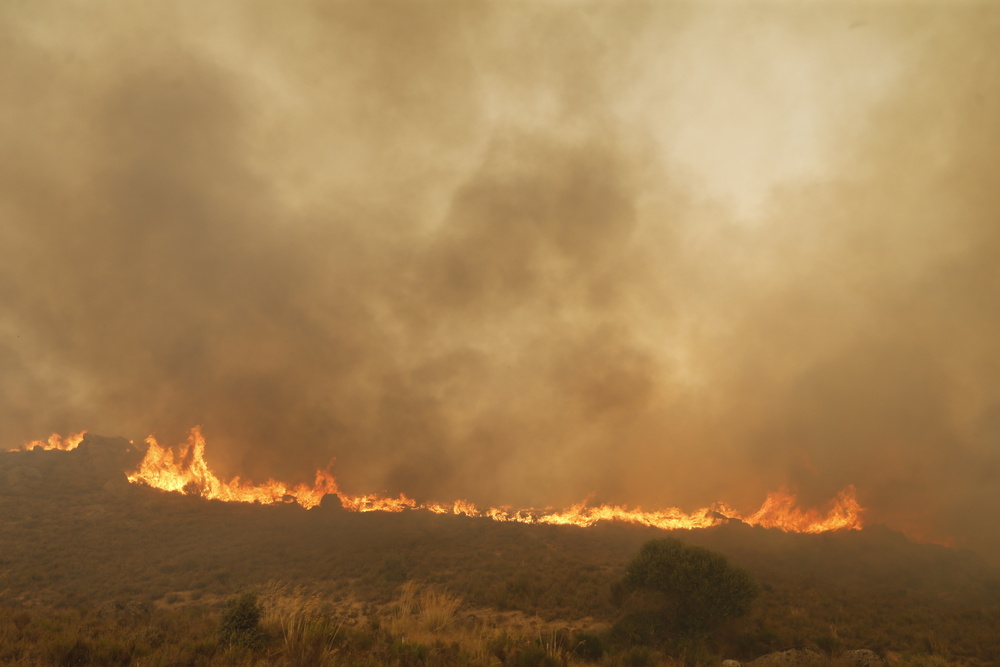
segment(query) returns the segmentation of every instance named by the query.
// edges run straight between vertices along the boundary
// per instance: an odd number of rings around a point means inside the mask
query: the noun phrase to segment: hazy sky
[[[176,442],[201,423],[220,474],[304,480],[329,461],[346,492],[403,491],[415,498],[529,506],[566,505],[594,492],[596,501],[692,508],[720,500],[747,510],[784,484],[818,504],[852,482],[871,522],[1000,554],[1000,11],[994,3],[784,2],[129,2],[9,0],[0,4],[0,437],[5,446],[76,430]]]

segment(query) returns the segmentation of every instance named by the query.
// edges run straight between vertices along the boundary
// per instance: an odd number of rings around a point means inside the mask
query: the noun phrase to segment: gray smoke
[[[990,4],[895,6],[697,3],[237,2],[190,3],[50,2],[4,2],[0,15],[0,439],[6,445],[78,430],[174,443],[201,423],[220,474],[303,480],[332,460],[343,489],[527,506],[565,505],[592,493],[600,501],[694,508],[720,499],[747,510],[783,484],[817,505],[853,482],[870,521],[998,554],[1000,454],[1000,156],[1000,61],[995,44],[1000,12]]]

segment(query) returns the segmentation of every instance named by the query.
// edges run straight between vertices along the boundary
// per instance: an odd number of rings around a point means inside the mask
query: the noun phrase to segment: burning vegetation
[[[646,520],[629,520],[598,507],[521,512],[521,520],[485,521],[491,510],[461,503],[440,507],[404,498],[378,512],[379,496],[342,496],[331,474],[322,475],[314,487],[221,480],[207,463],[204,439],[196,429],[182,446],[170,448],[89,434],[73,451],[19,451],[0,458],[0,531],[4,536],[4,590],[0,592],[0,664],[109,664],[298,665],[679,664],[697,648],[700,664],[717,664],[725,656],[748,661],[794,645],[813,658],[875,651],[894,666],[935,664],[987,665],[998,654],[990,573],[969,553],[932,544],[916,544],[881,526],[814,534],[760,528],[764,516],[811,515],[795,508],[793,496],[773,494],[762,510],[735,521],[667,534]],[[755,589],[733,585],[721,556],[761,584],[748,615],[715,626],[699,604],[720,599],[738,603]],[[175,492],[163,493],[142,482],[128,483],[124,470],[151,470],[158,454],[161,486],[179,471]],[[661,597],[690,595],[683,614]],[[312,511],[301,511],[310,499],[323,501]],[[723,596],[705,593],[713,579]],[[648,558],[650,541],[664,552]],[[552,519],[576,514],[588,521]],[[592,525],[578,531],[559,524]],[[213,492],[220,502],[200,501]]]
[[[86,430],[70,435],[64,438],[58,434],[53,433],[47,440],[35,440],[24,443],[20,448],[10,448],[7,452],[30,451],[38,449],[48,451],[52,450],[69,451],[76,449],[83,440],[86,434]]]
[[[338,492],[335,479],[326,471],[317,470],[315,483],[311,486],[304,484],[290,486],[274,480],[258,485],[245,482],[238,477],[224,483],[210,468],[205,458],[206,443],[198,427],[191,430],[188,441],[176,450],[160,445],[152,435],[146,439],[148,450],[138,470],[128,475],[129,482],[143,483],[154,488],[229,502],[240,502],[270,504],[281,502],[297,502],[305,508],[317,506],[325,495]]]
[[[449,514],[489,518],[497,521],[536,524],[591,526],[601,521],[620,521],[668,530],[712,527],[736,519],[752,526],[775,528],[788,532],[819,533],[834,530],[862,528],[862,507],[857,502],[854,486],[848,486],[839,493],[826,513],[798,507],[796,495],[784,490],[769,493],[759,509],[749,514],[743,514],[722,502],[687,513],[678,508],[647,510],[619,505],[590,505],[585,501],[564,509],[518,509],[507,506],[481,508],[466,500],[456,500],[451,503],[419,502],[402,494],[397,497],[386,497],[375,494],[349,495],[339,490],[336,480],[328,470],[317,470],[313,486],[302,483],[294,486],[271,479],[258,485],[237,477],[225,482],[212,470],[206,459],[206,443],[200,429],[196,426],[190,432],[187,442],[174,449],[163,446],[152,436],[146,439],[148,449],[138,469],[128,475],[128,481],[159,489],[223,501],[268,504],[295,502],[307,509],[317,506],[326,495],[336,494],[344,508],[356,512],[424,510],[438,514]]]
[[[563,618],[611,627],[625,616],[608,596],[642,543],[679,528],[685,542],[724,552],[763,584],[751,616],[721,625],[713,659],[669,646],[670,664],[712,664],[800,645],[836,657],[842,649],[872,649],[902,665],[1000,666],[1000,493],[999,329],[1000,3],[495,2],[120,3],[32,1],[0,4],[3,110],[0,116],[0,369],[0,664],[593,664],[656,664],[626,637],[555,639]],[[226,619],[256,618],[253,604],[220,606],[271,580],[314,589],[328,607],[311,628],[319,659],[278,643],[305,615],[267,620],[277,594],[260,596],[268,641],[235,641]],[[491,645],[487,651],[413,623],[457,611],[455,625]],[[85,424],[162,440],[52,435]],[[510,634],[510,611],[551,621],[551,642],[538,625]],[[631,605],[680,587],[637,588]],[[676,559],[718,571],[717,560]],[[230,469],[223,451],[247,463]]]

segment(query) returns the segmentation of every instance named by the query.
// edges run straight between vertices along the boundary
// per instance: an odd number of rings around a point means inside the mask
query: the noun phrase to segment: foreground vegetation
[[[674,655],[660,647],[631,644],[612,627],[595,624],[561,624],[517,613],[469,608],[458,596],[433,587],[406,581],[393,603],[368,608],[354,601],[334,601],[300,587],[274,584],[238,594],[220,604],[198,604],[167,607],[134,601],[112,602],[90,609],[31,610],[0,607],[0,665],[116,665],[184,666],[242,665],[306,666],[341,665],[507,665],[524,666],[596,665],[617,666],[719,664],[723,656],[704,646]],[[922,650],[899,652],[882,649],[889,664],[940,667],[950,664],[995,664],[995,660],[950,660],[929,644]],[[823,645],[821,664],[848,666],[852,662],[836,658],[843,653],[830,642],[814,642]]]
[[[121,476],[122,462],[106,452],[28,453],[0,457],[0,664],[43,665],[433,665],[712,664],[728,658],[746,661],[789,647],[810,648],[832,660],[848,649],[872,649],[892,663],[931,665],[1000,665],[1000,589],[993,573],[972,555],[930,545],[915,545],[886,529],[823,535],[788,535],[737,524],[675,535],[720,554],[756,579],[760,591],[745,617],[724,616],[699,642],[678,642],[675,631],[653,641],[623,631],[621,622],[633,609],[612,594],[643,545],[665,533],[633,526],[605,525],[590,528],[515,525],[422,513],[359,515],[345,512],[332,502],[309,512],[293,506],[265,507],[208,502],[129,485]]]

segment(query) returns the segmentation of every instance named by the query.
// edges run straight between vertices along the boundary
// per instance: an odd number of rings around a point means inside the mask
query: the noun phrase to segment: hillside
[[[6,609],[95,609],[114,601],[134,601],[162,609],[202,605],[211,610],[240,590],[273,582],[304,587],[330,603],[351,606],[369,615],[398,596],[402,583],[414,580],[461,598],[465,609],[521,614],[558,625],[601,628],[614,623],[617,612],[608,592],[640,545],[664,532],[630,525],[602,524],[591,528],[519,524],[419,512],[358,514],[344,511],[332,496],[312,511],[293,505],[263,506],[207,501],[128,484],[122,471],[135,464],[140,454],[124,440],[89,436],[78,449],[68,452],[14,452],[0,455],[0,532],[2,539],[0,603]],[[1000,658],[996,575],[973,553],[913,542],[883,527],[812,535],[790,534],[733,523],[709,529],[673,532],[679,539],[718,551],[754,574],[764,589],[754,613],[729,631],[721,650],[744,659],[792,646],[871,648],[885,655],[935,654],[985,665]]]

